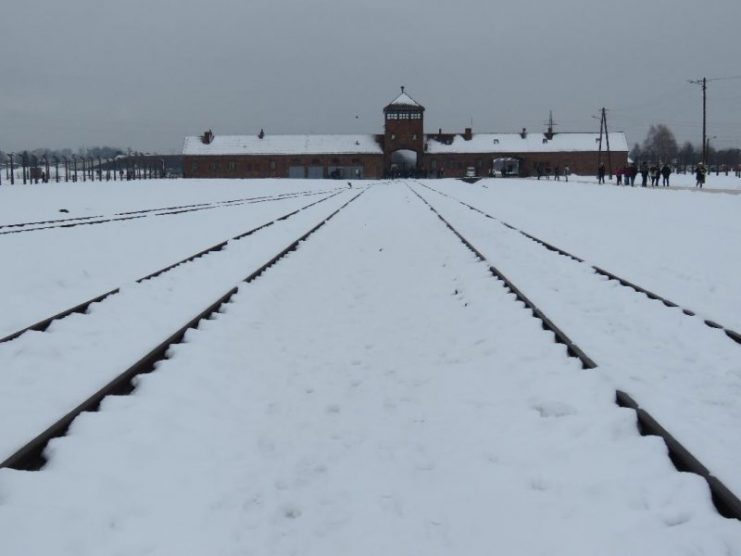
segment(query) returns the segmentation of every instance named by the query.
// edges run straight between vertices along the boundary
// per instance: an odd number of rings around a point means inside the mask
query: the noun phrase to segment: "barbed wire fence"
[[[177,156],[135,152],[114,157],[75,155],[66,156],[48,155],[36,155],[27,151],[6,153],[5,160],[0,159],[0,186],[4,185],[75,182],[151,180],[177,177],[177,164],[172,162]]]

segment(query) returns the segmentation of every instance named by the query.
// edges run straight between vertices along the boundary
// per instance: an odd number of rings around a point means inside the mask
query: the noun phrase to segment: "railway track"
[[[281,250],[237,284],[226,292],[178,329],[160,342],[147,353],[113,379],[20,448],[0,463],[0,469],[4,468],[33,471],[41,469],[45,465],[44,449],[51,440],[65,435],[71,423],[83,412],[96,411],[104,398],[111,395],[124,395],[132,392],[135,388],[132,382],[136,376],[153,371],[157,363],[168,358],[168,350],[173,346],[182,342],[187,331],[192,328],[196,328],[201,321],[212,318],[237,292],[242,284],[250,284],[289,254],[297,249],[316,232],[323,227],[345,208],[359,198],[366,190],[362,190]],[[245,233],[242,237],[251,234],[255,230]]]
[[[433,192],[450,199],[473,211],[478,213],[487,218],[497,222],[531,240],[549,250],[577,262],[588,265],[597,274],[617,282],[621,285],[654,300],[659,301],[669,308],[678,308],[687,316],[701,318],[705,326],[723,331],[725,335],[736,343],[741,345],[741,332],[729,328],[711,319],[701,317],[693,310],[685,308],[670,300],[600,267],[589,263],[583,259],[502,220],[466,202],[423,183],[415,182]]]
[[[220,242],[178,261],[135,280],[138,284],[162,275],[186,263],[190,262],[208,254],[220,251],[226,247],[230,241],[238,241],[251,235],[278,222],[284,221],[303,211],[339,195],[341,191],[331,194],[297,209],[282,215],[264,224],[253,228]],[[0,338],[0,344],[14,340],[29,331],[44,332],[53,322],[74,314],[86,312],[92,304],[100,302],[120,292],[120,287],[105,292],[83,302],[46,318],[31,325]]]
[[[0,235],[7,235],[60,228],[66,228],[126,221],[146,218],[150,216],[166,216],[224,208],[303,197],[319,195],[338,190],[338,189],[318,192],[310,191],[282,194],[274,196],[263,196],[208,203],[194,204],[116,213],[110,216],[103,215],[86,217],[72,218],[26,223],[0,225]]]
[[[71,425],[69,436],[31,454],[20,469],[37,469],[50,457],[43,474],[3,470],[3,553],[38,553],[43,546],[83,546],[83,550],[171,552],[198,545],[201,551],[317,553],[371,534],[383,553],[403,542],[430,553],[512,552],[538,554],[551,552],[597,554],[607,545],[616,553],[675,554],[689,546],[708,555],[739,546],[738,523],[722,519],[706,502],[704,485],[695,477],[673,473],[657,443],[641,440],[632,428],[633,414],[608,403],[613,392],[597,373],[577,373],[578,352],[570,362],[521,302],[489,276],[488,262],[474,255],[479,236],[446,224],[403,187],[374,188],[313,238],[294,247],[301,251],[231,297],[206,296],[230,305],[186,319],[198,329],[186,331],[144,369],[133,396],[104,400],[99,414],[83,415]],[[443,211],[451,204],[419,192]],[[390,219],[380,222],[376,214],[386,205]],[[133,387],[123,379],[116,393],[125,394]],[[542,536],[521,523],[541,523]],[[202,528],[176,525],[210,523],[205,539]],[[28,523],[46,534],[28,536]]]
[[[638,429],[643,436],[657,436],[662,438],[667,448],[669,457],[677,470],[690,472],[700,476],[706,481],[711,492],[713,503],[719,513],[725,517],[741,520],[741,500],[661,424],[627,392],[616,390],[615,401],[618,406],[633,409],[636,413]],[[434,213],[437,217],[482,263],[486,264],[492,277],[500,281],[504,287],[514,295],[534,317],[541,321],[543,329],[552,332],[556,342],[564,345],[569,356],[578,360],[583,369],[596,369],[599,365],[590,357],[562,330],[549,318],[508,278],[486,258],[480,250],[445,218],[431,203],[408,185],[410,191]],[[478,210],[464,203],[461,203],[473,210]],[[433,191],[438,192],[432,188],[424,186]],[[515,231],[514,227],[506,225]]]

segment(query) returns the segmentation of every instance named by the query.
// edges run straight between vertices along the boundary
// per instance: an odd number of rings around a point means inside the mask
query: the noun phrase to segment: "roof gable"
[[[401,94],[384,108],[384,111],[388,110],[410,108],[421,110],[425,108],[404,91],[404,87],[401,87]]]

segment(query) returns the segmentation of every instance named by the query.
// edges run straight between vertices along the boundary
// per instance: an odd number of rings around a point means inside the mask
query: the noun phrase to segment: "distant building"
[[[257,135],[220,136],[208,131],[200,136],[186,137],[183,150],[183,171],[186,178],[379,178],[401,175],[444,177],[486,176],[492,173],[525,176],[552,173],[557,167],[563,170],[567,165],[572,173],[587,175],[596,174],[599,162],[600,135],[594,132],[554,132],[551,126],[545,133],[529,133],[524,129],[519,133],[474,133],[469,127],[462,133],[424,133],[424,107],[407,94],[402,86],[402,93],[384,108],[384,135],[270,135],[261,130]],[[624,132],[613,132],[608,135],[612,168],[624,167],[627,163],[628,147]],[[602,136],[602,160],[607,165],[607,137]]]

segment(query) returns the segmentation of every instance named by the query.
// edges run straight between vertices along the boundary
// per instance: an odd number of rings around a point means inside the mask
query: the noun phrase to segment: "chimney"
[[[265,135],[265,133],[263,129],[261,129],[258,135],[259,139],[263,139]]]
[[[468,127],[469,128],[465,128],[464,136],[464,140],[469,141],[472,139],[472,128]]]
[[[527,136],[527,132],[526,128],[523,127],[521,132],[520,135],[522,139],[525,139]]]
[[[211,129],[205,131],[201,137],[201,139],[202,143],[207,145],[213,142],[214,135]]]

